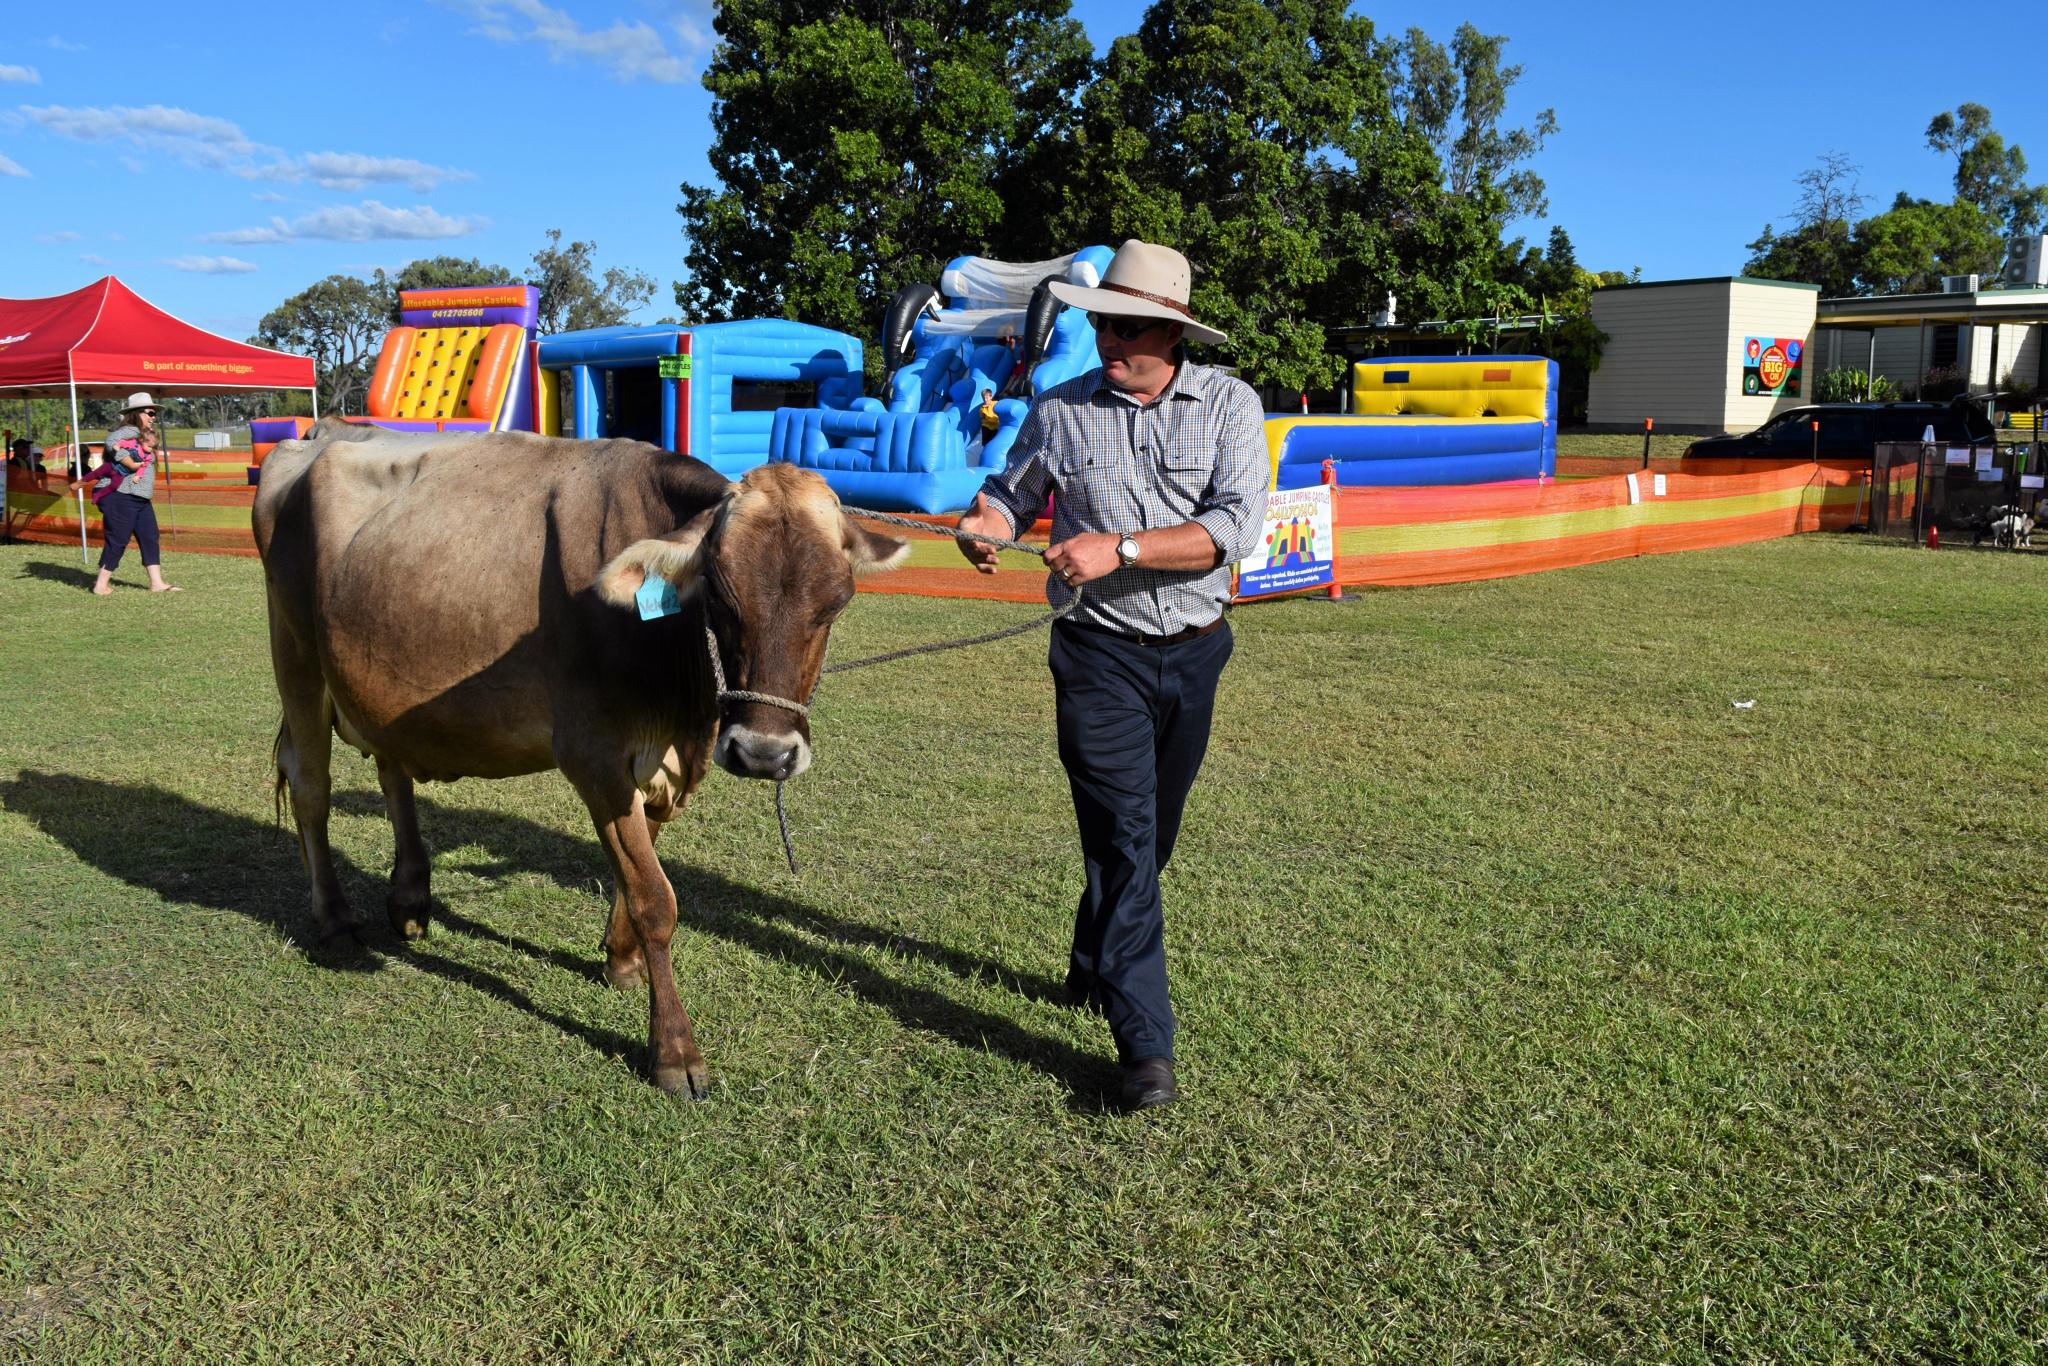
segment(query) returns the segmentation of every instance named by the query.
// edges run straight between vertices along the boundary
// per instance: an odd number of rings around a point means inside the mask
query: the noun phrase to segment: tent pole
[[[69,386],[70,400],[72,447],[74,463],[74,479],[83,480],[86,474],[85,459],[79,421],[78,401],[74,376]],[[82,484],[77,491],[78,512],[80,527],[81,563],[89,563],[89,557],[86,527],[85,495]]]
[[[316,376],[316,383],[310,390],[313,420],[317,421],[319,417],[317,382]]]

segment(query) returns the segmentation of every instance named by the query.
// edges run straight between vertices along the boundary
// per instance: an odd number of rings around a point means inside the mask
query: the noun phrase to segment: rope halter
[[[705,615],[705,632],[708,652],[716,688],[716,703],[721,706],[728,700],[753,702],[787,710],[808,722],[809,708],[807,704],[772,694],[749,690],[728,688],[722,664],[719,645],[707,611]]]

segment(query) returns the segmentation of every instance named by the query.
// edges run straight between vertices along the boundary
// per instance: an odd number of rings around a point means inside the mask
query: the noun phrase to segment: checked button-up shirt
[[[1031,527],[1052,497],[1052,543],[1086,532],[1127,533],[1194,522],[1203,526],[1222,554],[1216,569],[1180,571],[1125,566],[1083,587],[1084,601],[1068,619],[1120,632],[1164,635],[1213,622],[1230,596],[1230,567],[1253,551],[1263,523],[1269,475],[1261,405],[1250,386],[1215,369],[1182,360],[1170,384],[1143,406],[1107,382],[1100,368],[1040,393],[1021,426],[1004,471],[987,479],[982,490],[1016,530]],[[1063,606],[1073,591],[1048,574],[1048,603]]]

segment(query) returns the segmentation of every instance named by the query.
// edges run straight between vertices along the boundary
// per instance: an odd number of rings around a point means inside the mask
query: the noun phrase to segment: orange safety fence
[[[1439,584],[1532,573],[1626,557],[1729,546],[1808,531],[1845,529],[1868,514],[1868,473],[1852,464],[1721,460],[1661,474],[1657,470],[1635,472],[1636,497],[1625,474],[1556,482],[1398,488],[1338,488],[1335,501],[1337,581],[1352,587]],[[863,579],[863,590],[1029,602],[1043,600],[1044,570],[1036,558],[1005,552],[1000,573],[984,577],[967,566],[944,531],[953,518],[934,518],[931,538],[911,533],[912,551],[903,569]],[[1050,526],[1043,522],[1021,539],[1044,542]]]
[[[1722,461],[1689,463],[1676,472],[1637,471],[1633,498],[1627,474],[1535,483],[1397,488],[1338,488],[1335,500],[1338,583],[1351,587],[1441,584],[1526,574],[1635,556],[1722,547],[1812,531],[1845,529],[1868,516],[1869,471],[1846,462]],[[996,575],[980,575],[963,561],[949,533],[954,517],[930,517],[931,534],[909,533],[911,552],[901,569],[862,578],[863,591],[1036,603],[1044,600],[1043,562],[1023,552],[1004,552]],[[40,507],[9,506],[9,532],[20,540],[76,542],[75,502],[34,500]],[[169,547],[212,553],[253,555],[252,535],[244,524],[163,527]],[[1893,498],[1911,497],[1913,470],[1902,471]],[[1044,543],[1051,527],[1043,520],[1018,539]],[[88,539],[98,540],[99,519],[88,516]],[[231,500],[245,503],[254,493],[247,489]]]
[[[1845,463],[1717,461],[1670,473],[1652,471],[1532,485],[1337,490],[1337,580],[1344,585],[1426,585],[1524,574],[1627,557],[1729,546],[1808,531],[1847,529],[1868,506],[1867,472]]]

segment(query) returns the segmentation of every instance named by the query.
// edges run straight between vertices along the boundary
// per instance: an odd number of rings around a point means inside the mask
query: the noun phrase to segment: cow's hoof
[[[654,1085],[673,1099],[699,1101],[706,1099],[709,1094],[708,1072],[701,1060],[678,1066],[655,1068],[652,1078]]]
[[[430,923],[430,903],[425,901],[402,903],[395,898],[387,902],[387,920],[392,931],[406,941],[414,941],[426,936]]]
[[[637,953],[628,958],[615,959],[608,956],[603,967],[604,981],[613,989],[624,992],[642,989],[646,983],[645,957]]]
[[[347,920],[333,921],[315,920],[307,938],[306,946],[309,951],[322,954],[360,949],[362,942],[357,927]]]

